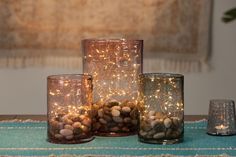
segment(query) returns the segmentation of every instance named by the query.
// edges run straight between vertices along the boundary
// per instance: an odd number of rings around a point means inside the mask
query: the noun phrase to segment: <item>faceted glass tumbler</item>
[[[232,135],[236,134],[236,129],[235,110],[235,104],[233,100],[216,99],[214,100],[210,100],[209,110],[208,119],[207,133],[211,135]]]
[[[70,144],[87,142],[93,139],[92,126],[92,117],[91,113],[92,105],[92,76],[86,75],[68,75],[56,75],[48,76],[47,81],[47,100],[48,110],[47,114],[48,118],[48,141],[54,143]]]
[[[138,133],[139,141],[147,143],[170,144],[177,143],[183,141],[184,129],[184,76],[179,74],[159,73],[147,73],[145,74],[140,74],[139,81],[139,112],[139,129]]]
[[[142,64],[143,40],[110,39],[87,39],[82,41],[83,53],[83,72],[89,74],[93,76],[94,95],[93,114],[94,117],[93,122],[93,128],[97,135],[104,136],[124,136],[136,133],[137,131],[137,124],[138,112],[137,107],[138,85],[138,76],[142,71]]]

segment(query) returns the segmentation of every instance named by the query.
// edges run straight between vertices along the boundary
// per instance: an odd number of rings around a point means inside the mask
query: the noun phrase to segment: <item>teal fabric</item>
[[[133,156],[154,155],[168,154],[177,155],[214,155],[227,154],[232,156],[236,156],[236,136],[211,136],[206,134],[206,122],[204,121],[199,122],[185,123],[185,133],[184,142],[179,144],[170,145],[166,145],[150,144],[140,143],[136,135],[132,136],[124,137],[97,137],[92,141],[87,143],[81,144],[72,144],[68,145],[62,144],[53,144],[46,141],[47,136],[46,133],[46,122],[0,122],[0,155],[14,155],[31,156],[35,155],[40,156],[45,156],[53,154],[56,155],[68,154],[75,155],[73,154],[84,155],[129,155]]]

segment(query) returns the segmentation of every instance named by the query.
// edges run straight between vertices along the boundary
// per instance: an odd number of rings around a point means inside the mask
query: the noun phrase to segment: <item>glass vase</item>
[[[140,91],[139,100],[139,109],[140,113],[139,120],[139,128],[138,137],[141,142],[152,143],[167,144],[171,144],[180,142],[183,140],[184,130],[184,86],[183,88],[184,79],[183,75],[178,74],[156,73],[149,73],[145,74],[141,74],[139,78],[139,93]]]
[[[82,41],[83,53],[83,71],[93,76],[94,93],[93,116],[94,116],[93,121],[94,126],[93,128],[97,135],[106,136],[123,136],[137,133],[137,124],[138,112],[137,107],[138,85],[138,76],[142,71],[142,64],[143,40],[110,39],[87,39]]]
[[[47,111],[48,119],[48,141],[54,143],[72,144],[77,143],[81,143],[89,141],[93,139],[92,128],[92,119],[91,115],[92,103],[92,77],[88,75],[52,75],[47,78],[47,95],[48,113]]]

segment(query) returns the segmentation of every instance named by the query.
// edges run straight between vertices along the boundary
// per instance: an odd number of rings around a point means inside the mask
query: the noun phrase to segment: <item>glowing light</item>
[[[69,84],[70,83],[66,82],[65,81],[64,86],[68,86]]]
[[[49,94],[54,96],[56,94],[50,91]]]

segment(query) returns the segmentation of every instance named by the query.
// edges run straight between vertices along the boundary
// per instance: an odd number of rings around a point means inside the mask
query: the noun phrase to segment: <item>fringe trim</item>
[[[210,70],[210,67],[207,61],[201,60],[187,60],[181,59],[175,58],[177,59],[158,58],[157,57],[155,58],[146,58],[144,61],[144,71],[147,72],[167,72],[165,71],[172,72],[186,73],[193,72],[202,72],[202,71],[206,72]]]
[[[78,68],[82,69],[82,57],[77,56],[73,57],[69,56],[55,56],[57,57],[52,56],[42,57],[44,56],[39,56],[35,57],[31,56],[27,57],[28,56],[20,57],[17,56],[13,57],[0,57],[0,67],[3,68],[16,68],[37,67],[58,67],[70,69],[78,69]],[[182,73],[197,72],[208,71],[211,69],[210,68],[206,61],[202,60],[191,60],[175,59],[159,58],[157,57],[149,58],[148,57],[144,59],[144,63],[143,67],[145,72],[177,72]]]
[[[43,120],[36,120],[28,119],[24,120],[20,119],[13,119],[11,120],[1,120],[0,123],[11,123],[12,121],[12,123],[16,122],[25,123],[31,122],[38,123],[43,123],[47,121]],[[200,119],[202,120],[190,121],[186,121],[183,123],[196,123],[207,122],[207,119]]]
[[[153,155],[137,156],[124,155],[120,156],[104,155],[70,155],[64,154],[62,155],[57,155],[41,156],[7,156],[9,155],[0,156],[1,157],[192,157],[194,156],[180,156],[168,154],[156,155],[155,156]],[[223,154],[219,155],[195,155],[194,157],[230,157],[230,156],[226,154]]]
[[[185,121],[185,123],[196,123],[207,122],[207,119],[204,118],[204,119],[193,121]]]
[[[17,122],[22,123],[27,123],[31,122],[36,123],[44,123],[47,121],[43,120],[36,120],[28,119],[24,120],[20,119],[14,119],[10,120],[1,120],[0,123],[13,123]]]
[[[59,67],[71,69],[80,68],[82,67],[82,58],[77,56],[72,57],[70,56],[46,56],[48,57],[39,56],[35,57],[31,56],[27,57],[27,56],[20,57],[16,56],[14,57],[0,57],[0,67],[3,68],[17,68],[36,67],[47,67],[45,66],[54,67]]]

